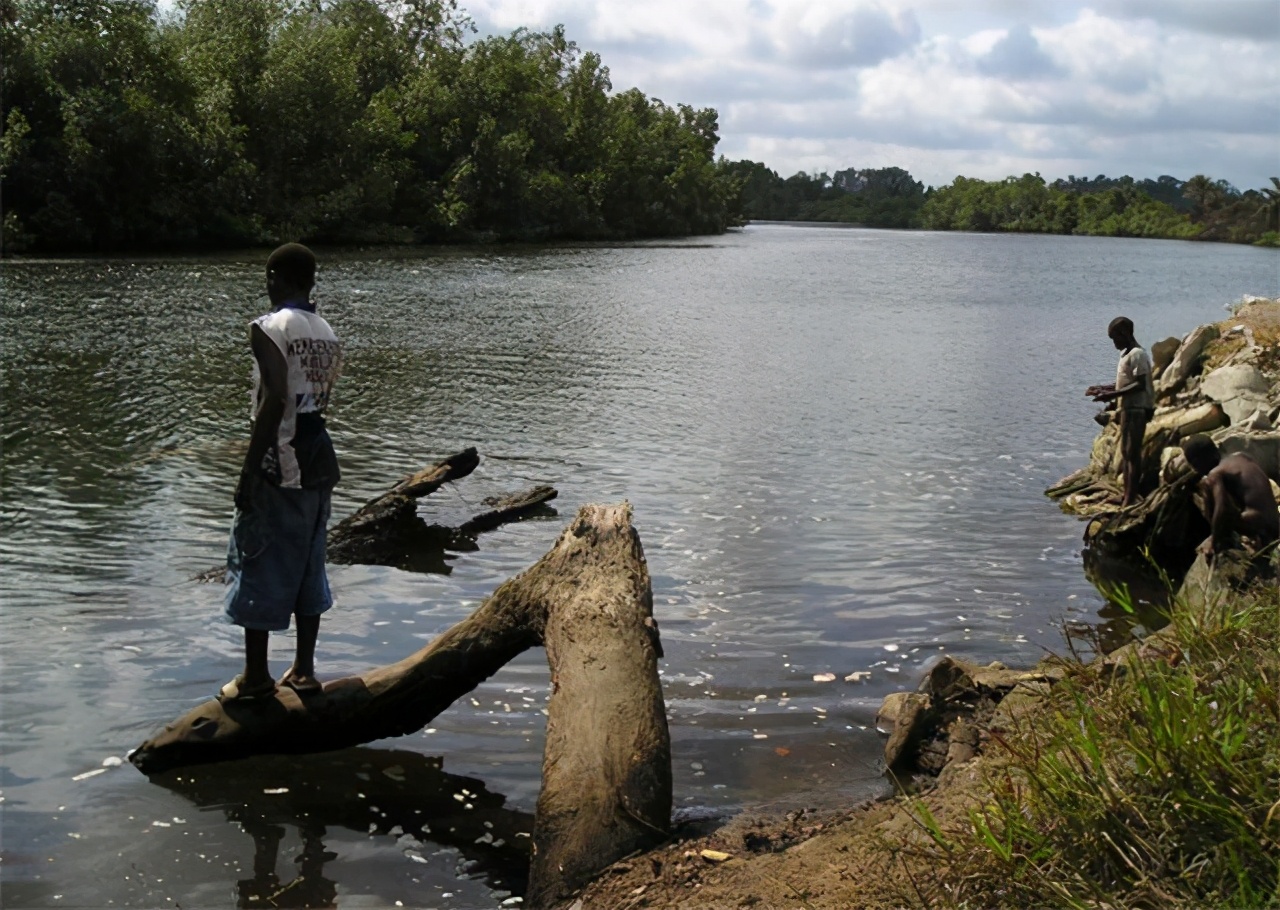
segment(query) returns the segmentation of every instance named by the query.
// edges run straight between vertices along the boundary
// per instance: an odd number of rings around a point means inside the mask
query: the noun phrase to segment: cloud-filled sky
[[[1242,189],[1259,187],[1280,173],[1280,0],[847,0],[461,0],[483,35],[564,25],[569,39],[601,55],[617,91],[634,87],[665,101],[718,110],[722,155],[762,161],[783,175],[858,167],[903,166],[927,184],[942,185],[960,174],[988,179],[1037,171],[1049,179],[1096,174],[1226,178]]]

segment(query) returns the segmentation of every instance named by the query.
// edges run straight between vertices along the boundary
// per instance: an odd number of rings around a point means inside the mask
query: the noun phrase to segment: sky
[[[1049,180],[1069,176],[1190,177],[1200,172],[1243,189],[1261,187],[1280,174],[1280,0],[799,0],[461,0],[482,35],[565,25],[567,38],[602,57],[616,91],[634,87],[665,102],[715,108],[719,114],[721,155],[760,161],[782,174],[896,166],[937,187],[960,175],[990,180],[1037,171]]]

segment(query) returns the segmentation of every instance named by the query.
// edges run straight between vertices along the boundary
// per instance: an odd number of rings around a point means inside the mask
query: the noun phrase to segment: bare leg
[[[245,629],[245,641],[246,657],[243,675],[243,689],[250,690],[269,685],[272,681],[268,663],[268,655],[269,633],[264,630]]]
[[[1138,499],[1138,489],[1141,478],[1142,462],[1142,444],[1145,426],[1145,422],[1138,411],[1122,409],[1120,415],[1120,443],[1122,459],[1122,477],[1124,489],[1121,508],[1129,506]]]
[[[1123,471],[1124,493],[1121,506],[1126,507],[1130,505],[1135,501],[1138,484],[1139,465],[1132,459],[1126,458]]]
[[[315,678],[315,652],[320,622],[320,615],[295,615],[297,635],[295,659],[292,666],[282,679],[284,683],[301,692],[318,690],[321,686]]]

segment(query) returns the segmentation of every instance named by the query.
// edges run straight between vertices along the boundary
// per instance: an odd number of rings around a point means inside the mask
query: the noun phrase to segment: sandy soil
[[[899,797],[839,812],[796,811],[781,817],[740,816],[708,836],[677,840],[650,853],[615,864],[564,907],[573,910],[652,908],[800,908],[804,910],[882,910],[928,904],[935,885],[929,873],[935,862],[925,848],[930,839],[910,808],[912,801]],[[995,763],[982,757],[948,768],[937,784],[917,796],[940,823],[966,818],[968,808],[980,801],[986,791],[983,775]],[[702,851],[718,851],[729,858],[704,857]]]

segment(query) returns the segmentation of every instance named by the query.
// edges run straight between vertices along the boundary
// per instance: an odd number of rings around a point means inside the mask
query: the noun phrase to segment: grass
[[[1280,908],[1280,592],[1272,588],[1234,597],[1196,612],[1175,605],[1160,659],[1129,658],[1109,671],[1101,662],[1078,666],[1021,728],[998,735],[986,773],[986,797],[944,825],[920,799],[914,805],[915,822],[926,832],[923,849],[928,881],[911,883],[920,903],[941,907],[1182,908]]]

